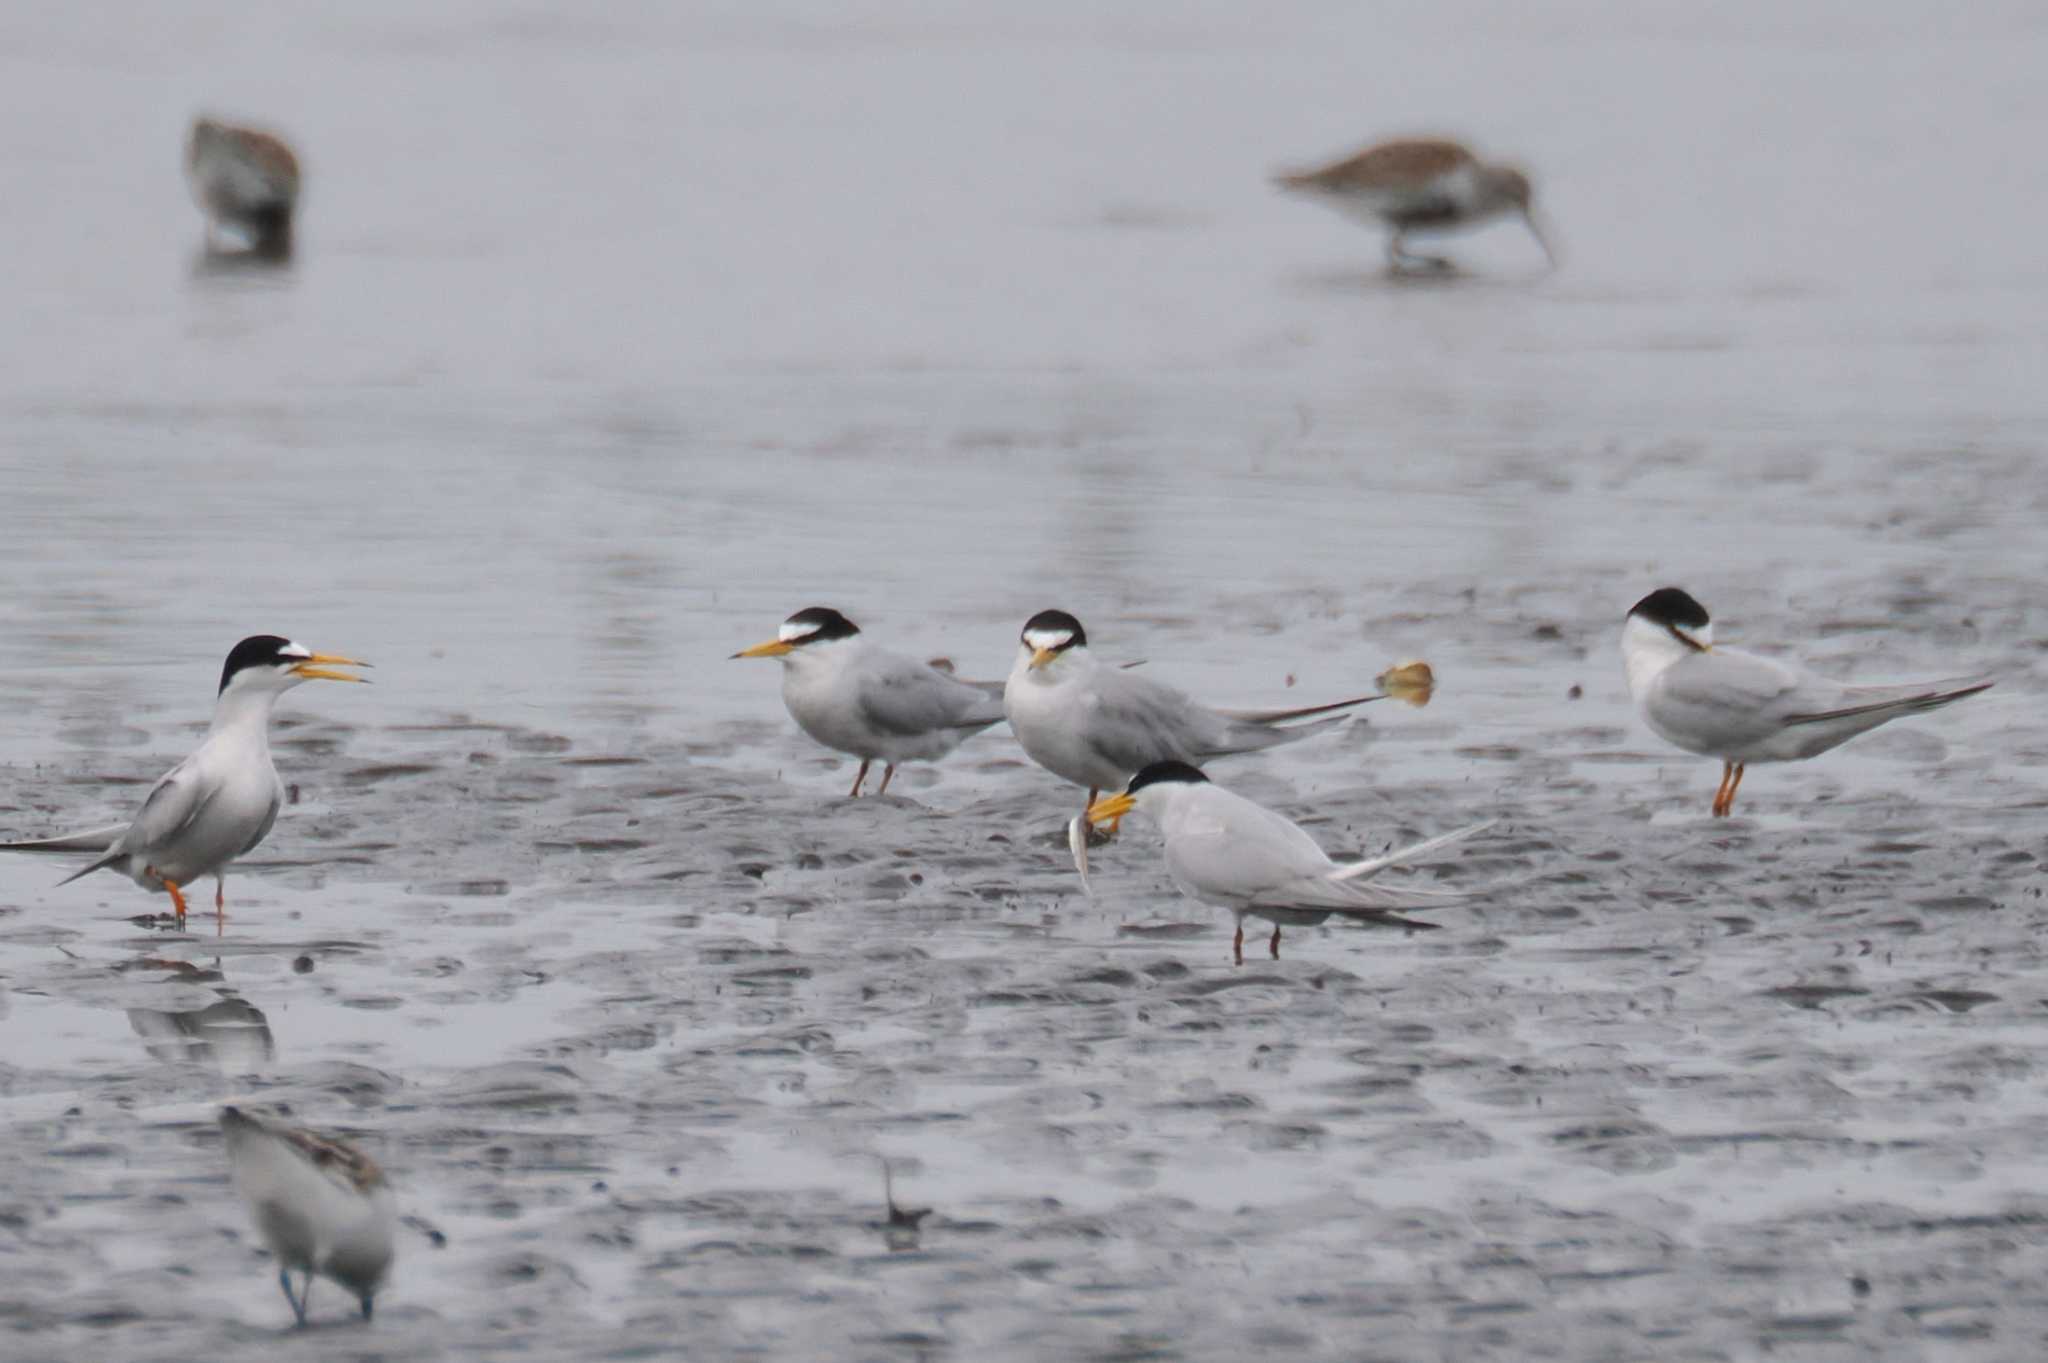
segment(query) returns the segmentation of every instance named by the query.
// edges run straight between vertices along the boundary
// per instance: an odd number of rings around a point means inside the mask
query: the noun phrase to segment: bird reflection
[[[276,1052],[271,1029],[263,1012],[220,983],[223,973],[185,961],[151,958],[132,963],[123,970],[148,969],[167,971],[181,982],[213,986],[219,998],[202,1008],[177,1012],[140,1008],[125,1009],[132,1027],[154,1059],[167,1063],[202,1063],[229,1073],[246,1073],[266,1068]]]
[[[885,1158],[881,1161],[884,1178],[887,1219],[878,1225],[886,1246],[893,1252],[913,1251],[920,1247],[921,1225],[932,1209],[928,1208],[905,1208],[898,1205],[893,1198],[893,1177],[889,1161]]]

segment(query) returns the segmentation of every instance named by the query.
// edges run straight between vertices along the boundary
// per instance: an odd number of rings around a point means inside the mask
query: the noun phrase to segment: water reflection
[[[212,986],[219,997],[202,1008],[181,1011],[135,1008],[125,1009],[129,1022],[151,1056],[165,1063],[201,1063],[235,1075],[266,1069],[275,1056],[274,1039],[265,1014],[222,983],[222,971],[183,961],[150,958],[122,967],[123,971],[158,970],[175,982]]]
[[[920,1248],[922,1223],[931,1213],[932,1208],[904,1208],[895,1201],[893,1193],[893,1174],[890,1162],[885,1158],[882,1162],[886,1211],[886,1219],[874,1226],[879,1230],[888,1249],[894,1252],[910,1252]]]
[[[251,286],[282,287],[293,278],[291,249],[260,248],[228,249],[209,243],[194,253],[189,269],[189,277],[196,283],[222,283]]]

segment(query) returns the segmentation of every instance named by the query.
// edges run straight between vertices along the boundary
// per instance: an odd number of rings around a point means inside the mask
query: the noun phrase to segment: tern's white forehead
[[[1074,636],[1072,630],[1060,629],[1033,629],[1025,631],[1022,637],[1024,644],[1035,650],[1064,648],[1073,641]]]
[[[288,641],[278,652],[279,656],[304,659],[312,657],[312,651],[304,646],[294,641]]]
[[[810,638],[820,632],[821,626],[814,622],[785,621],[778,629],[778,639],[782,642],[794,642]]]

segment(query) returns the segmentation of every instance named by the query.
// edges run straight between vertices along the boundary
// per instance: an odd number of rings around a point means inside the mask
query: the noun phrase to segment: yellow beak
[[[1041,668],[1058,656],[1058,651],[1053,649],[1041,647],[1035,650],[1028,666],[1032,669]]]
[[[728,660],[782,656],[792,651],[794,647],[792,643],[778,639],[758,644],[731,655]]]
[[[1102,797],[1088,807],[1084,814],[1090,825],[1117,822],[1135,806],[1135,798],[1127,793],[1119,793]]]
[[[371,667],[369,663],[340,656],[315,653],[289,669],[293,674],[308,679],[324,679],[368,684],[368,679],[344,672],[331,670],[335,666],[360,667]]]

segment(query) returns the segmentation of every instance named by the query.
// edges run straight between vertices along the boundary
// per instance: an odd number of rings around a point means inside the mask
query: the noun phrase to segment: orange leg
[[[1724,770],[1711,807],[1713,817],[1726,817],[1728,810],[1726,802],[1728,796],[1730,780],[1733,772],[1733,764],[1724,762]]]
[[[1099,831],[1091,824],[1089,835],[1099,841],[1104,841],[1116,837],[1120,831],[1122,814],[1110,819]],[[1084,812],[1095,804],[1101,793],[1100,788],[1090,788],[1087,801],[1084,807]]]
[[[216,876],[216,896],[217,936],[224,935],[225,912],[224,907],[224,876]]]
[[[880,786],[877,792],[878,796],[885,795],[896,768],[895,763],[887,763],[885,767],[884,775]]]
[[[1234,963],[1241,966],[1243,962],[1242,946],[1244,937],[1242,923],[1242,919],[1239,919],[1235,936],[1233,942],[1233,949]]]
[[[181,929],[184,925],[187,915],[187,905],[179,885],[175,881],[163,880],[163,885],[170,896],[174,905],[177,922]]]
[[[1737,791],[1741,782],[1746,769],[1745,764],[1738,763],[1733,764],[1732,779],[1728,786],[1724,804],[1724,814],[1732,813]]]
[[[864,759],[861,763],[848,798],[858,798],[870,767],[870,760]]]
[[[1276,960],[1280,959],[1280,953],[1281,927],[1276,923],[1269,945],[1272,959]]]

